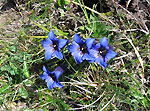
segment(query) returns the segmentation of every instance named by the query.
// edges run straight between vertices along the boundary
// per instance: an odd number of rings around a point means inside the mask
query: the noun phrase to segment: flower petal
[[[54,70],[56,71],[60,71],[61,73],[61,74],[65,71],[59,66]]]
[[[62,73],[60,72],[62,71],[54,71],[54,74],[56,78],[57,81],[58,79]]]
[[[66,45],[67,41],[68,40],[63,39],[59,39],[58,42],[58,48],[60,49],[64,47]]]
[[[101,45],[106,49],[108,50],[109,49],[108,42],[107,38],[105,37],[104,37],[100,39],[100,45]]]
[[[73,40],[72,44],[67,46],[67,49],[70,51],[68,52],[73,52],[79,50],[80,50],[80,46],[74,41]]]
[[[91,61],[95,59],[93,58],[87,53],[85,53],[82,58],[82,60],[86,60]]]
[[[54,87],[58,87],[60,88],[65,87],[58,81],[59,82],[54,81],[53,86]]]
[[[76,51],[72,53],[72,55],[74,58],[77,64],[79,64],[83,61],[82,58],[83,55],[81,51]]]
[[[98,58],[99,57],[98,54],[99,52],[97,50],[91,49],[89,51],[88,49],[89,55],[93,58]]]
[[[41,43],[43,47],[45,50],[49,50],[53,44],[53,43],[48,37],[46,40],[42,40]]]
[[[48,77],[45,81],[47,84],[48,89],[51,90],[54,86],[53,87],[54,82],[52,78],[50,77]]]
[[[95,45],[95,49],[99,49],[101,47],[100,43],[98,43]]]
[[[52,55],[55,50],[53,49],[54,50],[49,50],[45,51],[45,59],[47,60],[51,59]]]
[[[94,62],[94,60],[88,60],[89,64],[90,63]]]
[[[117,53],[111,50],[108,50],[106,56],[105,57],[105,61],[109,61],[107,60],[110,59],[116,56],[117,54]]]
[[[43,67],[43,71],[47,73],[48,75],[50,73],[46,67],[44,65]]]
[[[94,42],[94,39],[93,38],[89,38],[85,40],[86,47],[89,49],[91,48]]]
[[[63,56],[61,52],[57,50],[56,49],[52,55],[53,56],[59,59],[63,59]]]
[[[55,36],[53,31],[52,30],[48,33],[48,37],[50,40],[54,40]]]
[[[40,74],[40,78],[43,80],[48,78],[48,73],[44,72],[41,76]]]
[[[105,60],[100,56],[99,58],[95,59],[95,62],[99,64],[101,66],[105,68],[107,67],[107,63],[103,61]]]
[[[84,42],[77,33],[76,33],[73,38],[73,39],[76,43],[80,44],[84,43]]]

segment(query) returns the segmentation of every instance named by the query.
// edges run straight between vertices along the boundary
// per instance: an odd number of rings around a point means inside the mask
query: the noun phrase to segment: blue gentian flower
[[[112,58],[116,56],[118,54],[116,52],[112,51],[108,45],[108,41],[106,37],[104,37],[98,41],[100,42],[95,45],[91,47],[93,48],[90,50],[90,52],[91,56],[95,57],[95,60],[93,60],[101,66],[105,68],[107,67],[107,61]]]
[[[63,59],[63,56],[61,52],[60,53],[61,48],[62,48],[66,45],[67,41],[68,40],[63,39],[59,39],[55,38],[54,32],[51,30],[48,34],[48,38],[46,40],[42,40],[41,43],[45,50],[45,59],[48,60],[52,58],[50,57],[55,57],[59,59]]]
[[[77,64],[79,64],[84,60],[86,60],[90,62],[94,60],[90,55],[89,53],[90,49],[92,46],[94,42],[94,39],[90,38],[86,39],[85,42],[80,38],[78,34],[75,34],[73,38],[74,41],[73,41],[71,45],[67,45],[69,46],[67,47],[69,51],[69,53],[70,51],[75,60]]]
[[[57,67],[53,72],[49,72],[47,68],[44,66],[43,65],[43,69],[44,73],[41,75],[40,76],[40,77],[43,81],[45,78],[45,81],[47,84],[48,89],[50,90],[55,87],[59,87],[60,88],[64,87],[59,81],[58,79],[60,75],[64,72],[62,68],[61,67]]]

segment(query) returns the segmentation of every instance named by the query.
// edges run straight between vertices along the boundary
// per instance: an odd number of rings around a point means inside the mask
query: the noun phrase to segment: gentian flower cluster
[[[90,38],[86,39],[85,42],[80,38],[78,34],[75,34],[73,38],[74,42],[73,40],[72,44],[67,47],[69,51],[69,53],[70,51],[75,60],[77,64],[79,64],[84,60],[86,60],[90,62],[94,60],[94,58],[93,58],[88,54],[90,54],[90,50],[92,47],[93,42],[94,44],[94,39]]]
[[[59,39],[55,38],[54,32],[51,30],[48,34],[48,38],[46,40],[42,40],[41,43],[45,50],[45,59],[48,60],[52,58],[50,57],[55,57],[59,59],[63,59],[63,56],[61,52],[60,53],[61,48],[62,48],[66,45],[67,41],[68,40],[63,39]]]
[[[100,65],[101,66],[105,68],[107,67],[107,63],[106,62],[110,59],[116,56],[118,54],[116,53],[110,49],[110,47],[108,45],[108,41],[106,37],[104,37],[98,41],[100,42],[98,43],[92,47],[92,49],[90,51],[91,56],[95,58],[94,61]]]
[[[43,65],[43,69],[44,73],[41,75],[40,76],[43,81],[45,78],[45,81],[47,84],[48,89],[51,90],[53,87],[57,87],[62,88],[63,86],[59,81],[58,79],[63,72],[64,72],[62,68],[61,67],[57,67],[53,72],[49,72],[47,68],[44,66]]]
[[[82,40],[78,34],[75,34],[73,38],[73,40],[72,44],[67,46],[68,51],[69,51],[74,58],[75,62],[78,64],[79,64],[84,61],[82,60],[86,60],[90,63],[94,62],[98,64],[102,67],[105,68],[107,67],[107,61],[117,55],[117,53],[111,50],[111,49],[108,45],[108,41],[106,37],[103,37],[103,38],[99,40],[99,42],[95,44],[95,40],[93,38],[89,38],[84,41]],[[63,54],[61,53],[61,49],[67,44],[67,40],[65,39],[56,39],[53,31],[51,31],[48,33],[48,37],[46,40],[42,40],[41,43],[45,50],[45,59],[48,60],[52,58],[53,57],[55,57],[59,59],[63,59]],[[43,75],[40,75],[41,79],[43,80],[45,79],[46,84],[47,82],[47,86],[50,90],[54,87],[58,87],[60,88],[64,86],[59,82],[58,77],[64,72],[62,68],[61,67],[57,67],[53,72],[49,72],[45,66],[43,66],[43,71],[44,71]]]

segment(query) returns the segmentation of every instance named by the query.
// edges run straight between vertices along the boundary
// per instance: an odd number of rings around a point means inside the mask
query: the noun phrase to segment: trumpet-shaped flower
[[[59,59],[63,59],[63,56],[61,52],[60,53],[61,48],[62,48],[66,45],[67,41],[68,40],[63,39],[59,39],[55,38],[54,32],[51,30],[48,34],[48,38],[46,40],[42,40],[41,43],[45,50],[45,59],[48,60],[52,58],[50,57],[55,57]]]
[[[61,67],[57,67],[53,72],[49,72],[47,68],[44,66],[43,65],[43,69],[44,73],[41,75],[40,76],[40,77],[43,81],[45,78],[45,81],[47,84],[48,89],[50,90],[55,87],[57,87],[62,88],[63,86],[59,81],[58,79],[63,72],[64,72],[62,68]]]
[[[94,39],[90,38],[86,39],[85,42],[80,38],[78,34],[75,34],[73,38],[74,41],[73,41],[71,45],[67,45],[69,46],[67,47],[69,51],[69,53],[70,51],[75,60],[77,64],[79,64],[84,60],[86,60],[90,62],[94,60],[95,59],[91,57],[89,53],[90,49],[92,46],[94,42]]]
[[[118,54],[116,52],[112,51],[108,45],[108,41],[106,37],[104,37],[98,41],[100,42],[98,43],[94,46],[93,47],[90,51],[90,53],[94,58],[95,56],[95,60],[93,60],[101,66],[105,68],[107,67],[107,63],[106,62],[110,59],[116,56]]]

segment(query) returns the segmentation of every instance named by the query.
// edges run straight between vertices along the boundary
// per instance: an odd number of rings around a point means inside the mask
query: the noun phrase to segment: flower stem
[[[67,63],[72,69],[76,74],[77,72],[74,68],[66,58],[63,52],[63,55],[64,59]]]

